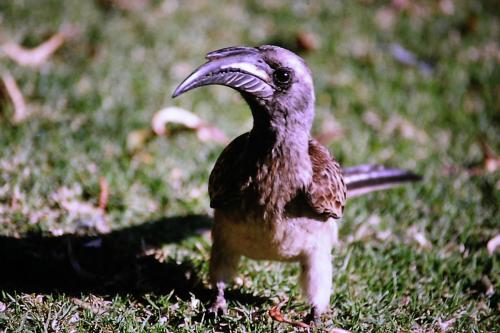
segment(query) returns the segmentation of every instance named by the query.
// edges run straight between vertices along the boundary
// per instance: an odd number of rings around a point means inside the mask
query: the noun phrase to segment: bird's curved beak
[[[272,83],[272,69],[262,58],[258,49],[249,47],[231,47],[207,53],[206,58],[208,61],[197,69],[191,74],[177,87],[172,96],[174,98],[188,91],[201,86],[208,85],[223,85],[252,95],[258,98],[268,98],[273,94],[274,90]]]

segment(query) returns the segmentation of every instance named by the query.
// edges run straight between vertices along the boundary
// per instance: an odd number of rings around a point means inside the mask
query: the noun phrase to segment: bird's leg
[[[303,292],[311,306],[311,311],[305,320],[318,322],[321,314],[328,309],[330,299],[332,284],[331,246],[317,247],[301,261],[301,271],[300,282]]]
[[[216,315],[220,313],[226,314],[227,310],[227,304],[224,293],[225,288],[227,283],[231,282],[236,272],[240,257],[224,245],[224,242],[219,241],[215,237],[211,251],[211,255],[209,267],[209,274],[212,287],[216,289],[216,296],[209,310]]]
[[[216,295],[209,309],[210,312],[216,315],[221,314],[219,313],[226,314],[227,312],[227,303],[224,294],[225,284],[224,282],[220,282],[216,284]]]

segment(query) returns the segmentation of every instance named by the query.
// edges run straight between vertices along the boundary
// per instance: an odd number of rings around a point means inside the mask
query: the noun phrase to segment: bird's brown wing
[[[232,141],[223,151],[217,160],[209,178],[209,186],[210,206],[213,208],[229,207],[240,199],[244,180],[241,176],[243,173],[238,171],[245,165],[241,163],[241,155],[244,150],[247,143],[248,133],[244,133]]]
[[[336,160],[332,158],[328,150],[315,140],[309,140],[309,153],[312,164],[313,174],[312,181],[306,190],[306,198],[308,203],[316,213],[330,217],[337,218],[341,218],[342,216],[346,200],[346,186],[344,182],[340,166]]]

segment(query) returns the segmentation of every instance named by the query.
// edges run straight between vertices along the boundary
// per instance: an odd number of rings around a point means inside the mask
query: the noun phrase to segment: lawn
[[[192,131],[170,125],[170,136],[160,136],[151,131],[151,118],[162,108],[176,106],[188,110],[232,139],[252,127],[251,115],[238,93],[223,87],[200,88],[173,101],[170,93],[203,59],[205,52],[232,45],[278,44],[295,51],[306,59],[315,76],[317,107],[313,136],[320,138],[344,166],[373,162],[411,169],[423,176],[423,182],[350,200],[341,224],[341,244],[334,252],[335,277],[330,311],[316,331],[348,330],[352,332],[500,332],[500,255],[487,250],[487,243],[500,233],[500,153],[500,8],[495,1],[373,1],[218,1],[122,0],[2,0],[0,4],[0,75],[13,77],[26,103],[26,114],[19,116],[6,88],[0,95],[0,332],[290,332],[294,327],[272,320],[267,310],[283,301],[282,314],[293,320],[300,320],[308,310],[297,285],[297,265],[244,260],[230,295],[229,314],[215,319],[205,316],[211,295],[207,280],[211,217],[207,187],[209,172],[225,144],[213,140],[203,141]],[[32,49],[59,31],[70,31],[61,47],[37,67],[26,66],[8,56],[6,46],[10,41]]]

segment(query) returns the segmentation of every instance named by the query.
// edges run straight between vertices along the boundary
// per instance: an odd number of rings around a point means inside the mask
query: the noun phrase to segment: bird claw
[[[228,310],[226,299],[222,296],[217,296],[217,297],[212,304],[209,309],[209,312],[215,316],[227,314],[227,308]]]
[[[307,324],[309,324],[317,326],[321,323],[320,316],[318,312],[315,307],[312,307],[311,310],[308,315],[304,318],[304,322]]]

